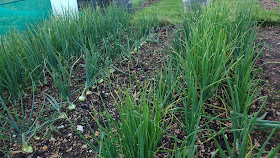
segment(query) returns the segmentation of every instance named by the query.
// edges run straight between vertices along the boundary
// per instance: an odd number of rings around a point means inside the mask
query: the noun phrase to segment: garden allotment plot
[[[258,41],[257,36],[260,27],[250,7],[250,0],[244,5],[243,0],[218,0],[205,6],[192,7],[185,13],[182,0],[161,0],[148,8],[136,10],[136,15],[116,5],[84,9],[76,16],[54,16],[20,32],[12,32],[0,41],[0,156],[15,157],[96,157],[109,158],[113,157],[138,158],[168,157],[189,158],[220,157],[224,158],[279,157],[280,141],[280,120],[269,116],[271,112],[275,114],[280,109],[268,107],[270,98],[261,92],[266,83],[262,77],[262,69],[258,66],[263,44]],[[4,17],[4,11],[23,11],[21,15],[37,10],[16,9],[7,6],[17,3],[11,3],[1,10]],[[177,17],[176,24],[172,23]],[[276,39],[272,44],[277,45]]]

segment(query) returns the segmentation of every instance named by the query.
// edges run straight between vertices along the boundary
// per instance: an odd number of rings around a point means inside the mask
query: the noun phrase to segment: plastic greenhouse
[[[15,28],[19,29],[24,28],[27,24],[34,23],[38,21],[43,18],[48,18],[48,17],[53,11],[54,15],[62,15],[65,10],[78,11],[78,9],[77,0],[0,0],[0,35],[5,33],[9,28]]]

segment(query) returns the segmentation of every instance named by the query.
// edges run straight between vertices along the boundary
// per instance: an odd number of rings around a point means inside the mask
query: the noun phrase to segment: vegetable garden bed
[[[8,37],[1,39],[0,48],[0,94],[1,98],[0,119],[1,156],[23,157],[184,157],[248,157],[279,156],[280,141],[279,134],[279,100],[277,92],[279,87],[278,82],[273,83],[271,92],[268,83],[277,78],[277,71],[270,72],[271,67],[267,64],[263,66],[269,56],[277,57],[279,50],[277,31],[279,27],[272,28],[275,34],[264,33],[260,35],[264,29],[260,29],[249,7],[243,6],[236,2],[221,3],[217,0],[206,7],[195,8],[183,17],[181,25],[170,25],[159,27],[160,22],[157,16],[145,14],[139,19],[121,9],[113,7],[102,10],[87,9],[78,18],[73,16],[68,19],[53,18],[22,33],[11,32]],[[262,45],[266,41],[270,47]],[[277,60],[270,64],[277,64]]]

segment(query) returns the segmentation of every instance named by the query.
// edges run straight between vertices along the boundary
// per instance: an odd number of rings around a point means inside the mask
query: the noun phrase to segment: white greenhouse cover
[[[50,0],[51,2],[53,13],[56,16],[63,16],[65,12],[66,13],[70,13],[77,14],[78,12],[78,5],[77,0]]]

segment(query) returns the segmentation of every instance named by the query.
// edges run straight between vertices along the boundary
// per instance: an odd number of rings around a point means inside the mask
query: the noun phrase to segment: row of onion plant
[[[212,158],[219,153],[221,157],[246,157],[255,156],[259,157],[265,154],[270,157],[276,156],[280,145],[270,151],[264,151],[265,146],[274,133],[279,129],[279,122],[264,120],[265,115],[260,118],[259,113],[264,109],[267,97],[261,96],[258,89],[262,87],[264,83],[258,76],[260,68],[256,67],[257,59],[261,53],[258,49],[260,45],[255,43],[258,28],[252,16],[252,10],[248,7],[241,6],[238,0],[233,2],[223,3],[219,1],[210,4],[206,7],[197,6],[187,13],[186,19],[179,29],[174,30],[174,36],[170,37],[171,43],[163,69],[156,77],[156,82],[153,89],[149,89],[150,85],[138,86],[139,95],[135,95],[128,90],[119,89],[117,93],[119,97],[115,102],[118,110],[119,118],[113,118],[104,105],[105,114],[96,111],[93,117],[102,134],[94,137],[98,145],[93,144],[77,131],[95,152],[98,157],[154,157],[160,151],[172,157],[197,157],[199,142],[207,142],[211,140],[216,143],[216,150],[212,152]],[[260,149],[254,146],[250,136],[251,132],[261,128],[272,128],[271,134]],[[168,132],[175,123],[187,134],[183,139],[179,139]],[[161,141],[163,135],[175,140],[175,145],[173,149],[166,149]],[[213,115],[204,112],[205,108],[215,108],[221,112]],[[262,102],[259,108],[255,113],[249,111],[256,101]],[[210,129],[209,123],[220,123],[220,130]],[[234,138],[232,142],[225,136],[225,132],[232,133]],[[220,100],[223,106],[213,105],[212,100]],[[224,140],[226,146],[222,147],[217,140],[218,135],[220,140]],[[229,121],[231,125],[224,126]]]
[[[73,93],[83,93],[79,99],[83,100],[83,94],[90,86],[94,85],[98,77],[102,75],[102,69],[106,69],[126,53],[122,49],[134,49],[133,46],[144,36],[149,34],[157,25],[157,19],[153,17],[149,18],[145,18],[140,21],[132,23],[130,21],[131,15],[122,8],[112,5],[107,8],[99,9],[88,8],[77,15],[70,14],[60,17],[53,17],[43,21],[38,25],[30,26],[23,32],[12,30],[4,37],[0,39],[0,59],[1,63],[0,68],[0,98],[1,104],[0,111],[1,131],[0,139],[8,145],[5,149],[1,149],[0,151],[8,155],[12,153],[8,144],[12,144],[16,142],[23,144],[22,151],[29,153],[33,151],[32,147],[28,143],[42,127],[64,117],[66,113],[61,109],[65,105],[69,105],[68,109],[72,110],[76,108],[74,103],[78,98],[73,98]],[[33,109],[39,109],[33,98],[31,110],[24,100],[30,97],[29,92],[41,91],[35,86],[42,86],[46,84],[51,81],[60,93],[61,97],[60,103],[55,97],[44,93],[44,102],[41,107],[42,109],[35,113]],[[74,72],[76,67],[81,67],[82,71],[86,72],[86,80],[83,86],[73,91],[72,81]],[[40,115],[50,110],[55,110],[55,117],[45,118]],[[37,126],[38,122],[41,117],[43,122],[41,126]],[[14,134],[16,138],[12,137]]]
[[[166,78],[177,78],[178,89],[182,89],[181,96],[183,105],[182,109],[179,105],[180,120],[182,123],[182,128],[189,135],[195,134],[193,139],[185,139],[186,148],[191,150],[195,149],[194,139],[209,137],[208,140],[214,139],[217,144],[218,148],[212,156],[219,152],[221,157],[235,157],[236,153],[240,157],[253,156],[253,149],[259,151],[258,158],[264,151],[264,146],[259,150],[250,141],[250,135],[252,131],[261,128],[266,128],[279,129],[279,122],[263,120],[264,116],[260,117],[259,113],[265,107],[266,97],[260,95],[260,89],[264,83],[262,79],[258,76],[260,68],[256,67],[257,60],[262,51],[259,51],[260,44],[255,44],[258,29],[256,23],[252,17],[252,11],[249,5],[244,7],[235,3],[221,3],[217,1],[206,8],[196,8],[187,17],[183,25],[182,30],[177,31],[174,41],[172,45],[174,52],[170,54],[170,58],[167,65],[172,67],[174,73],[167,75],[174,75],[174,77],[167,76]],[[232,132],[234,137],[233,142],[230,142],[223,134],[223,138],[227,146],[226,150],[223,150],[215,137],[226,132]],[[208,123],[214,121],[232,121],[232,126],[221,127],[221,131],[217,132],[209,127]],[[217,109],[223,109],[225,113],[217,113],[213,116],[201,111],[208,106]],[[263,102],[256,113],[248,113],[252,105],[259,100]],[[180,156],[194,157],[195,152],[191,153],[184,150],[174,152]],[[218,107],[208,103],[209,99],[214,100],[220,99],[225,107]],[[279,149],[279,144],[276,149],[266,152],[268,156],[273,157]],[[201,118],[207,118],[209,122],[205,125],[201,125],[198,130],[199,122]],[[208,130],[210,134],[201,136],[198,132]],[[221,118],[228,115],[228,119]]]

